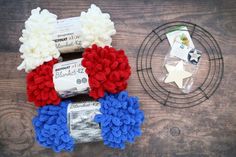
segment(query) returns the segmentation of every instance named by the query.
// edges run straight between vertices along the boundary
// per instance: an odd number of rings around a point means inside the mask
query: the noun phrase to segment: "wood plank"
[[[183,157],[194,156],[221,156],[230,157],[236,156],[236,108],[235,104],[236,100],[236,61],[235,57],[236,41],[236,3],[232,0],[225,1],[221,0],[217,1],[211,0],[207,1],[201,0],[197,1],[193,0],[173,1],[157,1],[153,0],[147,1],[143,0],[139,1],[132,0],[128,1],[123,0],[117,1],[114,0],[108,1],[97,0],[96,3],[104,12],[109,12],[115,24],[118,33],[113,37],[113,46],[117,48],[122,48],[126,50],[132,69],[132,75],[129,81],[129,85],[128,90],[130,94],[139,96],[140,100],[142,104],[141,108],[145,111],[146,120],[143,126],[143,136],[137,139],[135,145],[128,145],[124,151],[110,149],[104,146],[101,142],[76,145],[75,150],[71,153],[64,153],[56,154],[51,150],[40,147],[35,141],[31,121],[36,114],[36,108],[31,104],[27,102],[26,94],[25,73],[17,71],[16,68],[21,62],[18,51],[20,43],[18,39],[21,35],[21,31],[24,25],[23,22],[27,19],[30,14],[30,10],[38,6],[49,9],[53,13],[57,14],[59,18],[64,18],[78,15],[89,7],[92,1],[62,0],[53,1],[45,0],[36,1],[24,0],[20,1],[8,0],[0,0],[0,69],[0,90],[2,93],[0,96],[0,157],[27,156],[43,157],[56,156],[61,157],[78,156],[95,156],[99,157],[120,156],[124,157],[143,156],[157,157],[162,156],[179,156]],[[221,48],[224,56],[225,68],[224,76],[221,84],[214,95],[208,100],[198,106],[186,109],[176,109],[163,106],[152,99],[143,89],[138,79],[136,71],[136,59],[138,50],[141,43],[147,34],[154,28],[166,22],[175,20],[186,20],[197,24],[205,28],[215,37]],[[156,57],[155,66],[159,67],[161,63],[160,58]]]
[[[225,45],[226,44],[231,46],[235,45],[236,41],[231,39],[235,39],[236,27],[235,29],[236,14],[235,3],[232,1],[212,1],[182,1],[181,6],[178,1],[155,1],[153,0],[148,2],[142,1],[122,1],[97,1],[97,5],[101,7],[102,11],[110,13],[113,21],[115,22],[117,33],[113,38],[113,46],[119,48],[125,48],[129,51],[138,49],[138,48],[146,34],[150,32],[154,28],[161,24],[168,21],[179,20],[184,20],[193,22],[202,26],[209,31],[220,41]],[[0,39],[0,50],[17,52],[20,44],[18,40],[21,35],[21,31],[24,26],[24,21],[29,17],[31,9],[35,8],[39,6],[42,8],[46,8],[53,13],[57,14],[59,18],[65,18],[75,16],[79,16],[81,11],[85,11],[91,3],[90,1],[84,1],[80,2],[76,1],[49,1],[45,0],[39,1],[31,1],[27,0],[21,1],[7,0],[1,0],[2,4],[0,7],[1,12],[0,17],[0,26],[1,28],[0,33],[2,36]]]

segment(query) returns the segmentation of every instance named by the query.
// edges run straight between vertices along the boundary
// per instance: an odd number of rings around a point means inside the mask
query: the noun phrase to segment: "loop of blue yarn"
[[[71,101],[63,101],[57,106],[53,105],[49,105],[42,107],[38,109],[38,114],[33,120],[33,125],[35,130],[36,138],[37,142],[41,145],[48,148],[52,148],[55,152],[59,152],[63,150],[68,151],[72,151],[73,149],[74,144],[74,140],[71,136],[70,138],[69,132],[67,126],[67,107],[70,102]]]
[[[100,110],[101,114],[97,114],[94,119],[95,121],[101,125],[102,135],[105,146],[106,145],[113,148],[119,148],[124,149],[125,147],[125,143],[128,142],[133,143],[136,137],[141,135],[141,124],[143,123],[144,119],[144,112],[139,109],[140,103],[139,105],[139,101],[137,97],[129,96],[127,91],[123,91],[117,94],[108,94],[106,93],[104,97],[99,99],[101,106]]]

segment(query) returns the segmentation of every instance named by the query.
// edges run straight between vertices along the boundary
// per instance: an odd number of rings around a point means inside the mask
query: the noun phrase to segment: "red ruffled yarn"
[[[90,91],[89,95],[95,99],[97,99],[101,97],[103,97],[105,92],[114,93],[112,94],[117,93],[127,88],[127,81],[131,73],[131,69],[129,63],[128,64],[128,59],[123,50],[117,50],[111,47],[106,46],[103,48],[93,44],[92,48],[87,48],[83,54],[83,57],[82,64],[86,69],[86,73],[88,74],[89,78]]]
[[[36,106],[41,107],[39,106],[44,106],[48,104],[51,104],[58,105],[61,101],[60,97],[57,94],[54,87],[52,69],[53,71],[53,65],[59,61],[56,59],[54,59],[41,65],[29,73],[27,75],[27,91],[28,101],[33,102],[34,102]]]

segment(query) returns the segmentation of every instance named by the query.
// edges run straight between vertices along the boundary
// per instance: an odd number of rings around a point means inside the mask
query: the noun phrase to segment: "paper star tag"
[[[181,88],[183,87],[183,81],[184,79],[192,76],[192,73],[185,71],[183,65],[183,61],[180,61],[176,66],[172,66],[167,64],[165,66],[168,72],[169,73],[164,82],[166,83],[175,82],[178,87]]]
[[[189,53],[189,54],[191,57],[190,56],[190,61],[196,61],[198,64],[199,59],[201,56],[201,54],[198,54],[197,50],[193,50],[195,51]]]

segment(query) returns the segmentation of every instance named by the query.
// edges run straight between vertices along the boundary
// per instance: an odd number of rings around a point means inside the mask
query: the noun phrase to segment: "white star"
[[[193,60],[197,62],[198,62],[198,59],[201,55],[197,53],[197,51],[195,49],[193,53],[189,53],[191,57],[190,60],[190,61],[194,61]]]
[[[165,66],[168,72],[169,73],[164,82],[166,83],[175,82],[178,87],[181,88],[183,87],[183,79],[187,78],[192,76],[192,73],[185,71],[183,65],[183,61],[181,61],[175,66],[168,65],[166,64]]]

